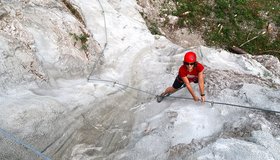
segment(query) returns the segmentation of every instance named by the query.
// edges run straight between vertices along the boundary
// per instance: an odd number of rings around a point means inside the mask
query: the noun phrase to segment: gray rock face
[[[0,127],[6,130],[52,159],[115,159],[134,159],[138,160],[149,159],[244,159],[252,160],[259,159],[279,159],[279,116],[277,115],[220,105],[203,104],[184,99],[190,97],[187,90],[183,89],[176,93],[177,98],[168,98],[160,104],[154,100],[154,95],[161,92],[174,81],[186,49],[172,43],[163,36],[152,36],[138,10],[142,8],[134,1],[113,0],[98,2],[79,0],[60,1],[54,0],[0,0]],[[198,61],[205,65],[205,89],[207,100],[241,104],[248,106],[279,110],[280,97],[279,86],[279,62],[272,57],[261,56],[235,55],[228,52],[202,46],[191,47],[197,54]],[[38,158],[33,152],[0,134],[0,159],[34,159]],[[182,46],[190,46],[203,44],[199,36],[190,36],[188,41],[182,42]],[[169,17],[173,24],[177,17]],[[88,82],[87,77],[98,79]],[[193,84],[194,90],[198,91],[198,86]],[[148,6],[150,1],[144,1]]]
[[[1,53],[0,70],[1,75],[0,80],[1,84],[0,87],[2,90],[6,90],[17,85],[25,85],[30,87],[31,85],[45,86],[50,84],[50,80],[60,78],[71,78],[89,74],[97,53],[100,51],[100,48],[91,36],[86,26],[81,23],[72,14],[62,2],[49,0],[45,1],[5,1],[1,2],[0,9],[1,13],[0,18]],[[80,36],[85,36],[86,40],[82,42],[80,38],[83,38]]]

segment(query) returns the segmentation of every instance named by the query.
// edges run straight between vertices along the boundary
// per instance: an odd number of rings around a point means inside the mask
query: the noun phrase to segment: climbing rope
[[[204,101],[212,106],[216,105],[215,104],[219,105],[223,105],[235,107],[250,109],[258,110],[266,112],[280,113],[280,111],[276,111],[267,109],[260,108],[247,106],[235,104],[227,103],[212,101]],[[100,81],[110,83],[114,83],[112,84],[117,85],[132,89],[137,91],[140,92],[154,96],[157,96],[157,94],[152,93],[148,91],[143,90],[133,87],[130,86],[125,84],[120,83],[115,81],[109,80],[97,79],[93,78],[88,80],[96,81]],[[193,98],[184,97],[180,97],[169,95],[171,96],[165,97],[167,98],[180,99],[193,100]],[[183,88],[182,86],[180,89]]]
[[[11,133],[1,128],[0,129],[0,133],[6,138],[13,141],[18,144],[21,145],[27,149],[31,150],[33,152],[38,156],[44,160],[52,160],[46,156],[41,152],[36,149],[32,146],[24,142],[15,136]]]

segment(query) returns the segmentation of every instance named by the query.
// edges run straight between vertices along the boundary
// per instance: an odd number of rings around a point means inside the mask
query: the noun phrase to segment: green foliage
[[[88,49],[88,47],[87,43],[89,35],[85,34],[82,34],[78,35],[75,33],[70,33],[70,37],[71,35],[73,37],[75,41],[74,45],[76,45],[77,42],[80,42],[81,44],[81,48],[79,48],[85,51],[89,50]]]
[[[200,26],[202,22],[202,18],[208,15],[210,15],[211,11],[211,8],[208,6],[202,4],[204,3],[201,3],[201,0],[194,0],[190,1],[182,0],[178,0],[178,5],[176,10],[172,12],[172,14],[179,17],[179,26],[184,26],[185,24],[190,25],[194,27],[196,27]]]
[[[157,35],[161,35],[161,33],[158,28],[156,24],[154,23],[153,23],[149,25],[149,29],[152,34]]]
[[[272,21],[279,27],[280,23],[280,5],[279,0],[215,0],[213,5],[204,0],[174,0],[177,4],[177,8],[170,13],[179,17],[178,24],[177,22],[178,27],[188,27],[194,29],[203,31],[204,33],[203,37],[208,45],[224,47],[235,45],[236,46],[240,46],[246,51],[253,54],[260,54],[269,51],[274,51],[269,53],[275,55],[280,58],[279,50],[280,46],[280,37],[279,33],[275,39],[271,39],[268,33],[263,34],[267,27],[268,23]]]

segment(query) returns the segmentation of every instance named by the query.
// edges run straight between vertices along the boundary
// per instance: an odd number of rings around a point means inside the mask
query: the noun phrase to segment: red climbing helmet
[[[186,53],[184,57],[184,62],[191,63],[197,62],[196,61],[196,54],[195,53],[190,51],[191,52],[186,52]]]

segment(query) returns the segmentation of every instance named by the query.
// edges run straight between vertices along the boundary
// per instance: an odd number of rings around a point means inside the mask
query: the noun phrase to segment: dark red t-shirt
[[[198,73],[204,70],[204,66],[201,64],[197,62],[197,64],[191,72],[188,71],[186,66],[184,65],[182,65],[179,69],[179,76],[180,78],[185,77],[187,77],[190,82],[194,82],[198,80]]]

